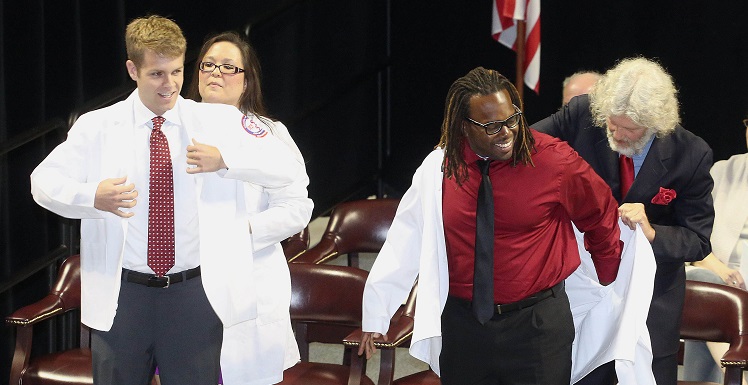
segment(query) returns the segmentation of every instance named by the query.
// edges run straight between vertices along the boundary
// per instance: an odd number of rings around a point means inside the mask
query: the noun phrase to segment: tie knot
[[[165,121],[165,118],[161,116],[157,116],[153,118],[152,119],[153,125],[153,129],[156,130],[162,129],[161,128],[162,126]]]
[[[478,166],[480,170],[483,175],[488,175],[491,160],[489,159],[484,160],[482,159],[477,161]]]
[[[633,159],[630,157],[620,154],[619,157],[619,162],[621,167],[624,167],[628,169],[633,169]]]

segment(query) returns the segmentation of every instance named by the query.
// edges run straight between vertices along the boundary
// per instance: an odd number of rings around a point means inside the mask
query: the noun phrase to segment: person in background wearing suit
[[[565,105],[574,97],[580,95],[589,93],[594,85],[599,79],[601,75],[597,72],[593,71],[579,71],[565,78],[562,84],[563,85],[562,96],[562,104]]]
[[[746,290],[745,278],[741,272],[746,272],[743,262],[748,256],[748,206],[745,201],[748,196],[748,153],[743,153],[715,163],[711,170],[711,174],[714,179],[714,187],[712,194],[714,200],[715,214],[714,228],[711,236],[712,252],[703,261],[697,261],[686,267],[686,276],[688,280],[694,280],[722,284]],[[707,381],[721,383],[724,375],[718,361],[727,350],[728,344],[685,340],[683,379],[687,381]],[[746,144],[748,147],[748,119],[744,119]]]
[[[268,188],[284,188],[302,175],[303,167],[289,147],[272,136],[262,136],[250,131],[244,115],[233,106],[199,103],[181,98],[186,42],[181,30],[173,21],[156,15],[133,20],[126,28],[127,71],[138,87],[125,101],[82,115],[71,129],[66,140],[54,149],[31,174],[31,190],[36,203],[62,216],[81,219],[81,321],[92,329],[91,343],[94,383],[112,385],[143,385],[149,381],[157,365],[160,369],[162,382],[167,385],[210,385],[218,382],[220,353],[224,328],[259,317],[253,266],[253,241],[245,198],[246,181]]]
[[[253,245],[258,302],[258,318],[225,328],[221,358],[222,377],[227,385],[260,385],[277,383],[283,379],[283,371],[299,361],[299,352],[291,325],[289,309],[291,297],[290,273],[280,241],[300,231],[308,224],[312,214],[313,204],[307,194],[308,176],[305,172],[290,185],[282,188],[267,188],[252,182],[246,182],[245,200],[248,211]],[[268,132],[286,144],[300,163],[304,163],[303,157],[284,124],[267,118],[261,90],[259,60],[253,48],[236,32],[224,32],[208,38],[202,46],[187,97],[207,103],[221,103],[235,106],[247,116],[249,125],[256,131]]]
[[[454,82],[447,93],[440,142],[415,173],[412,185],[402,198],[385,243],[372,268],[365,287],[363,305],[363,335],[358,355],[372,356],[375,339],[388,331],[391,316],[404,300],[418,276],[418,290],[412,349],[440,375],[442,385],[508,383],[569,385],[572,368],[572,346],[575,330],[564,282],[581,263],[572,220],[583,233],[601,284],[607,285],[616,279],[621,259],[620,229],[617,222],[616,203],[604,182],[568,144],[529,128],[523,116],[522,103],[513,84],[498,72],[478,67]]]
[[[659,64],[644,58],[624,59],[603,75],[590,94],[576,97],[556,113],[531,127],[567,141],[607,183],[619,204],[619,216],[631,229],[638,223],[652,246],[657,263],[653,296],[647,321],[653,353],[652,369],[658,385],[675,385],[677,381],[677,353],[679,349],[679,329],[685,290],[685,262],[701,261],[711,250],[709,239],[714,219],[714,212],[711,194],[713,183],[709,170],[712,165],[712,152],[706,142],[680,126],[676,90],[671,78]],[[598,368],[578,383],[585,384],[605,384],[615,382],[615,370],[612,362]]]

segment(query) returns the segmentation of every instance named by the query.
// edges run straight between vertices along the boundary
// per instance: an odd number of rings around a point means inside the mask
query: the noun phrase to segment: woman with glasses
[[[245,202],[250,214],[250,224],[254,249],[254,275],[246,278],[256,281],[258,298],[258,319],[225,327],[221,361],[223,383],[230,385],[260,385],[280,382],[283,378],[283,371],[299,361],[299,353],[291,327],[289,310],[291,293],[290,273],[280,242],[307,227],[314,206],[307,193],[308,177],[304,173],[304,177],[284,189],[270,190],[245,182]],[[248,135],[264,136],[269,134],[278,137],[294,151],[299,162],[304,163],[301,153],[284,125],[267,117],[261,90],[259,61],[252,47],[235,32],[224,32],[208,39],[202,46],[187,97],[198,101],[234,105],[245,114],[244,127]]]
[[[748,153],[743,153],[715,163],[710,172],[714,180],[714,188],[711,194],[714,200],[715,218],[711,239],[712,251],[703,261],[693,262],[686,272],[687,279],[722,284],[746,290],[746,284],[743,272],[748,271],[742,262],[748,255],[748,206],[745,202],[748,195]],[[727,344],[715,343],[707,343],[699,341],[686,341],[684,353],[684,380],[693,381],[708,381],[722,383],[723,373],[718,362],[727,349]],[[748,147],[748,119],[744,119],[743,124],[746,129],[746,144]]]

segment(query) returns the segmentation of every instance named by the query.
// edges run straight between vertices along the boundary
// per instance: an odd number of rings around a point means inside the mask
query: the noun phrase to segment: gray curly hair
[[[679,122],[679,107],[676,95],[677,91],[670,75],[657,63],[648,59],[639,57],[621,60],[617,65],[606,72],[590,94],[590,107],[593,118],[597,126],[606,127],[608,117],[614,115],[625,115],[635,123],[655,132],[658,137],[663,137],[674,131],[676,126]]]

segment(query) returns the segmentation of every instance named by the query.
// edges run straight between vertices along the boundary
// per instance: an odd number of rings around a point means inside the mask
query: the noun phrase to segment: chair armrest
[[[65,312],[65,307],[63,302],[58,294],[49,294],[36,302],[21,308],[6,317],[6,323],[12,325],[16,326],[16,338],[15,349],[11,364],[10,379],[10,383],[15,384],[21,383],[21,378],[28,366],[31,350],[33,331],[33,325],[61,313]]]
[[[338,256],[337,246],[332,238],[323,237],[317,245],[308,249],[293,257],[288,259],[288,262],[297,263],[302,263],[321,264]]]
[[[731,344],[730,347],[720,360],[723,366],[728,367],[739,367],[743,369],[748,369],[748,336],[742,336],[742,334],[737,343]]]
[[[10,315],[6,317],[6,323],[24,327],[32,325],[66,311],[64,303],[59,295],[49,294],[37,302],[36,302],[16,310]]]
[[[406,308],[403,304],[392,319],[387,333],[388,339],[385,341],[382,337],[374,338],[374,344],[381,352],[379,378],[377,383],[381,385],[388,385],[392,384],[394,378],[395,358],[395,348],[406,346],[412,337],[413,325],[413,318],[403,314]],[[365,356],[358,356],[355,351],[359,348],[363,332],[360,328],[344,338],[343,342],[346,347],[352,351],[352,362],[363,360]],[[349,385],[353,384],[349,381]]]
[[[287,240],[281,243],[282,247],[287,260],[289,260],[295,257],[307,249],[307,245],[301,241],[297,240]]]
[[[391,320],[389,329],[387,332],[388,339],[386,341],[381,337],[375,338],[374,343],[377,348],[384,349],[392,349],[403,346],[408,342],[412,336],[414,319],[408,316],[396,316]],[[359,346],[362,337],[363,331],[360,329],[354,331],[344,338],[343,343],[347,346],[355,347]]]

